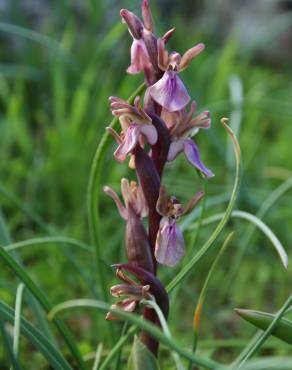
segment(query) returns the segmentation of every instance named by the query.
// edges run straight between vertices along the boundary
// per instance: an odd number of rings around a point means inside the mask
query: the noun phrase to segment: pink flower
[[[133,39],[133,42],[131,48],[131,64],[126,71],[130,74],[136,74],[147,69],[151,68],[151,64],[149,58],[148,51],[147,51],[145,43],[143,39]]]
[[[134,180],[130,182],[126,179],[124,177],[121,181],[121,190],[124,201],[125,207],[122,203],[115,191],[108,186],[103,187],[104,192],[112,198],[115,202],[121,216],[123,218],[127,221],[128,217],[129,207],[131,207],[140,218],[146,217],[148,214],[148,207],[141,188],[137,184]]]
[[[179,53],[175,52],[168,54],[165,48],[165,41],[162,39],[158,39],[158,67],[165,72],[162,78],[153,85],[149,87],[149,93],[154,100],[164,108],[170,112],[181,110],[189,103],[190,97],[182,81],[177,74],[186,68],[194,57],[200,53],[204,48],[204,44],[199,44],[187,51],[182,57]]]
[[[157,235],[155,253],[156,260],[161,264],[169,266],[175,266],[184,255],[185,253],[185,248],[183,235],[178,226],[175,219],[168,217],[163,217],[160,223],[160,227]]]
[[[166,111],[166,113],[162,112],[162,114],[170,131],[171,138],[171,142],[168,154],[168,161],[173,161],[179,153],[184,152],[187,159],[191,164],[207,177],[209,178],[214,176],[213,172],[206,167],[201,160],[200,153],[198,148],[191,138],[198,133],[199,129],[209,129],[211,122],[210,115],[208,111],[203,112],[193,119],[193,114],[196,108],[195,102],[193,102],[190,110],[188,113],[185,108],[180,111],[170,113]]]
[[[181,231],[176,221],[182,216],[190,212],[204,195],[202,192],[196,194],[189,203],[185,209],[182,206],[175,197],[168,197],[164,187],[161,187],[156,209],[158,213],[163,216],[161,220],[155,246],[155,259],[161,264],[166,265],[171,267],[176,265],[185,254],[185,248],[184,239]]]
[[[147,124],[141,124],[131,123],[128,127],[124,135],[119,136],[119,138],[115,135],[119,144],[119,145],[114,154],[115,158],[120,162],[123,162],[126,158],[128,154],[132,153],[136,146],[139,142],[141,135],[146,138],[147,142],[151,145],[154,145],[157,141],[157,132],[154,126]]]
[[[140,106],[140,97],[136,97],[134,103],[134,107],[127,102],[117,97],[109,97],[112,114],[118,117],[121,125],[122,131],[120,135],[112,128],[107,128],[108,132],[114,137],[118,144],[118,147],[115,152],[114,155],[118,162],[124,162],[128,154],[131,154],[139,143],[143,146],[145,138],[150,145],[154,145],[157,141],[158,137],[156,129],[152,124],[152,120]]]
[[[187,105],[190,100],[190,97],[183,83],[177,74],[177,72],[172,70],[167,70],[164,74],[162,78],[149,88],[150,95],[159,104],[170,112],[176,111],[181,109]]]

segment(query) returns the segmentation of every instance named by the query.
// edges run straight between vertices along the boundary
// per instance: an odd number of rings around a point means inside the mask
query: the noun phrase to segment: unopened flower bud
[[[133,13],[125,9],[120,10],[120,14],[124,22],[126,23],[131,34],[135,39],[141,39],[142,36],[143,24],[139,18]]]

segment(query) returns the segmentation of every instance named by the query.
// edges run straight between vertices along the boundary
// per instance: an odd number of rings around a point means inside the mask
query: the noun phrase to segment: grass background
[[[0,16],[0,239],[2,245],[35,237],[50,235],[70,236],[90,243],[86,210],[86,196],[89,172],[94,153],[105,128],[111,120],[107,99],[111,94],[127,98],[142,81],[142,77],[125,75],[129,60],[130,38],[124,26],[120,24],[119,9],[124,6],[139,13],[139,1],[23,1],[13,0],[2,6]],[[207,185],[206,216],[224,211],[229,198],[234,176],[233,155],[226,134],[220,124],[220,117],[227,116],[238,135],[243,155],[243,178],[236,208],[256,214],[263,203],[277,187],[292,176],[291,154],[292,120],[291,49],[292,15],[288,5],[278,1],[245,2],[209,1],[185,1],[179,5],[176,1],[153,1],[153,11],[159,36],[175,25],[177,30],[169,46],[180,53],[200,41],[208,47],[182,75],[191,95],[198,102],[198,110],[211,110],[212,126],[208,133],[202,132],[195,138],[201,149],[203,160],[217,175]],[[218,249],[229,231],[235,230],[235,236],[212,277],[206,300],[199,345],[199,354],[214,354],[223,362],[233,359],[255,330],[237,317],[232,308],[241,307],[274,312],[282,305],[291,289],[291,268],[285,271],[269,241],[257,231],[245,243],[249,226],[245,221],[232,220],[213,248],[196,267],[191,275],[175,294],[169,321],[170,330],[182,345],[191,347],[193,311],[205,278]],[[30,276],[46,293],[53,305],[68,299],[98,297],[98,282],[92,255],[76,248],[53,246],[28,246],[16,253]],[[103,314],[80,310],[63,315],[74,334],[83,355],[96,351],[96,343],[105,341],[107,326],[103,326]],[[111,201],[101,196],[103,259],[108,264],[124,261],[123,240],[123,224]],[[186,201],[204,185],[182,157],[168,166],[165,182],[178,199]],[[265,215],[264,220],[278,236],[291,258],[292,226],[291,193],[288,189]],[[134,176],[125,165],[118,165],[112,158],[113,144],[107,158],[101,182],[118,190],[121,176]],[[18,280],[0,260],[0,297],[13,307]],[[21,340],[20,357],[24,369],[29,368],[26,362],[36,364],[34,368],[48,369],[43,359],[26,340]],[[197,251],[213,230],[213,225],[200,229],[196,244],[192,245],[194,230],[185,231],[188,249]],[[286,355],[292,352],[288,346],[270,337],[261,354]],[[41,321],[30,306],[31,296],[25,290],[23,313],[29,320],[39,326]],[[187,257],[175,270],[160,268],[160,279],[167,284],[186,261]],[[0,368],[9,368],[0,340]],[[115,280],[113,271],[108,267],[106,276],[109,287]],[[244,243],[248,246],[241,260],[240,256]]]

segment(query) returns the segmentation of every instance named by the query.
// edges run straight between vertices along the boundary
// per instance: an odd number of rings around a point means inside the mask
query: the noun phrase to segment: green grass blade
[[[11,239],[8,227],[7,228],[7,223],[2,211],[1,207],[0,209],[0,243],[3,244],[11,243]]]
[[[17,263],[14,260],[3,248],[0,248],[0,256],[3,260],[9,267],[20,279],[24,283],[27,288],[33,295],[47,314],[51,310],[52,306],[49,302],[46,296],[43,292],[33,281],[21,266]],[[63,337],[72,355],[76,361],[80,369],[85,369],[83,359],[77,347],[74,339],[71,333],[65,324],[62,320],[57,319],[52,321],[60,333]]]
[[[195,310],[194,317],[194,329],[193,348],[192,352],[195,353],[197,348],[199,332],[199,328],[200,324],[202,310],[206,295],[209,282],[212,276],[212,274],[217,265],[226,249],[234,235],[234,232],[231,232],[226,238],[223,244],[211,266],[208,273],[204,283],[203,287],[199,296],[197,305]],[[190,362],[189,370],[191,370],[191,364]]]
[[[94,362],[92,370],[98,370],[101,358],[103,346],[102,344],[99,344],[97,348],[97,349]]]
[[[112,348],[107,356],[102,363],[99,369],[100,370],[105,370],[109,368],[109,365],[113,359],[116,357],[123,346],[127,341],[130,338],[136,333],[138,329],[135,327],[131,327],[128,332],[119,339]]]
[[[271,242],[275,248],[282,262],[284,267],[287,268],[288,264],[288,257],[283,246],[279,240],[269,227],[262,221],[255,216],[245,211],[236,210],[231,213],[231,218],[239,218],[247,220],[252,223],[263,232],[266,236]],[[204,220],[202,224],[205,225],[221,220],[225,213],[220,213],[209,217]]]
[[[83,250],[88,252],[92,252],[92,248],[85,243],[81,241],[72,238],[66,237],[61,237],[63,236],[59,237],[44,237],[34,238],[18,242],[3,246],[4,250],[8,252],[13,250],[20,249],[26,247],[40,245],[48,245],[61,244],[69,245],[73,247],[77,247]]]
[[[2,336],[3,349],[7,356],[10,360],[10,364],[12,365],[11,369],[16,370],[21,370],[21,368],[18,361],[16,356],[15,356],[11,342],[11,341],[5,327],[5,320],[0,310],[0,333]]]
[[[20,283],[17,289],[16,295],[15,312],[14,328],[13,337],[13,351],[16,357],[17,358],[18,358],[19,352],[20,332],[20,321],[22,305],[23,297],[23,293],[25,285],[22,283]]]
[[[276,315],[260,311],[245,309],[235,309],[236,313],[240,315],[244,319],[258,328],[264,330],[266,330],[271,323]],[[272,332],[272,335],[292,345],[292,321],[282,318]]]
[[[97,309],[107,312],[110,311],[116,316],[121,318],[127,320],[133,324],[146,331],[155,338],[161,343],[168,347],[179,354],[183,357],[189,360],[193,361],[193,363],[203,367],[207,369],[214,369],[219,370],[223,368],[220,364],[214,361],[209,359],[205,359],[194,355],[186,350],[177,343],[172,339],[168,337],[160,330],[157,327],[141,317],[135,314],[130,313],[117,309],[111,308],[109,304],[100,301],[87,299],[78,299],[64,302],[54,307],[48,315],[49,319],[53,319],[56,314],[63,310],[81,307],[85,307]]]
[[[242,370],[291,370],[292,357],[267,357],[263,358],[260,358],[253,360],[247,362],[241,369]]]
[[[25,319],[21,316],[20,325],[20,330],[23,335],[40,351],[51,365],[57,370],[72,370],[72,368],[63,356],[53,344],[37,329],[33,326]],[[13,309],[4,303],[5,302],[0,301],[0,313],[4,320],[13,324],[14,320],[15,313]]]
[[[229,128],[224,119],[222,119],[222,123],[224,127],[229,135],[232,141],[235,155],[236,163],[236,171],[235,180],[229,203],[223,217],[219,223],[214,231],[206,242],[199,251],[198,253],[193,256],[190,260],[167,286],[167,291],[169,292],[173,290],[191,271],[195,265],[206,253],[212,245],[219,235],[228,221],[236,201],[239,190],[240,180],[241,157],[239,144],[232,130]]]
[[[292,178],[290,173],[289,178],[285,181],[272,192],[263,202],[259,209],[255,215],[258,219],[262,220],[271,207],[282,197],[284,193],[291,189],[292,185]],[[239,252],[235,260],[231,270],[229,274],[229,278],[226,284],[227,288],[232,285],[239,270],[247,248],[255,230],[256,230],[256,225],[252,224],[246,229],[244,237],[242,241],[239,245]]]
[[[140,302],[152,307],[156,312],[159,319],[160,324],[163,331],[166,336],[171,339],[171,334],[167,324],[167,322],[160,308],[155,301],[147,300]],[[176,365],[177,370],[185,370],[185,368],[181,362],[181,361],[177,353],[176,352],[172,352],[172,354],[174,361]]]
[[[235,362],[231,367],[231,369],[237,370],[241,369],[245,362],[257,352],[269,337],[272,333],[274,329],[278,324],[282,317],[292,304],[292,295],[290,295],[282,307],[279,311],[274,317],[270,324],[267,328],[257,339],[250,347],[246,353],[244,358],[242,358],[240,362],[236,361]]]
[[[109,133],[106,131],[101,139],[96,151],[91,167],[89,178],[87,197],[87,207],[89,226],[92,243],[95,246],[97,270],[99,275],[99,281],[101,288],[101,298],[107,302],[108,298],[107,290],[108,290],[104,275],[104,267],[102,261],[101,248],[102,250],[100,231],[99,199],[100,187],[100,182],[104,160],[105,153],[110,143],[111,138]],[[145,88],[144,82],[133,94],[128,100],[131,104],[137,95],[142,94]],[[118,123],[118,119],[114,118],[109,127],[115,128]]]

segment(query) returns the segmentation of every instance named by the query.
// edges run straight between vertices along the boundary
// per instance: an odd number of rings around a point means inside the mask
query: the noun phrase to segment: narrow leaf
[[[276,315],[260,311],[251,310],[245,309],[235,309],[236,313],[240,315],[244,319],[252,324],[258,328],[264,330],[266,330],[271,323],[275,318]],[[277,326],[273,329],[272,334],[276,337],[292,345],[292,321],[283,318],[277,322]]]
[[[72,370],[71,366],[68,363],[63,356],[53,344],[37,329],[33,326],[26,320],[21,316],[20,323],[20,332],[38,349],[52,366],[55,370]],[[13,309],[7,305],[2,301],[0,301],[0,314],[3,319],[4,320],[13,324],[14,320],[15,313]]]

